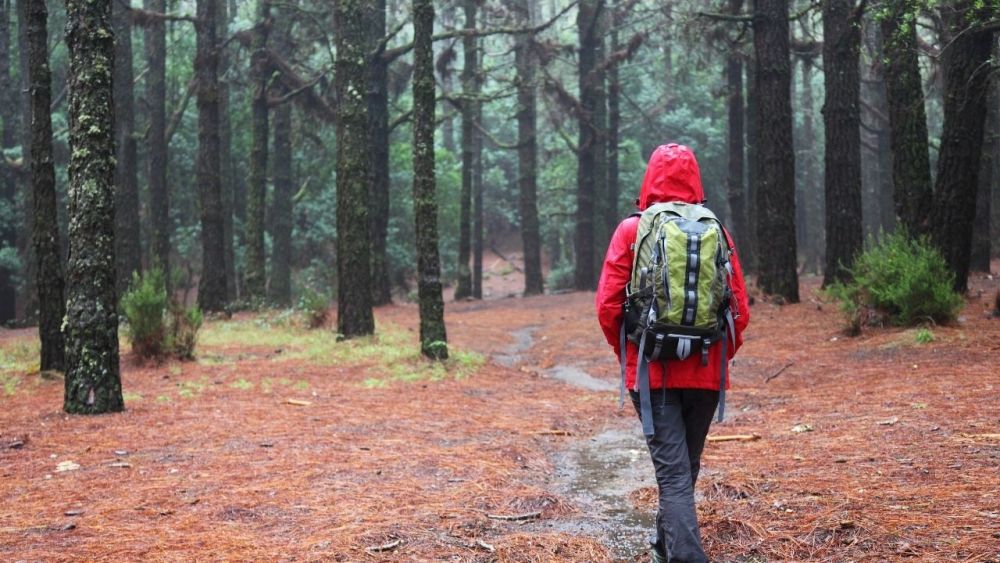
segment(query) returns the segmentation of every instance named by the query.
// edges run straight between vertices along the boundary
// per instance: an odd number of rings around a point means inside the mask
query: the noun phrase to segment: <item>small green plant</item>
[[[241,378],[229,384],[232,388],[245,391],[253,389],[254,385],[253,383],[243,378]]]
[[[555,291],[572,289],[574,281],[574,266],[568,262],[559,265],[550,270],[546,280],[546,287]]]
[[[919,344],[928,344],[934,342],[935,338],[934,334],[929,329],[925,328],[920,328],[916,333],[914,337],[916,342]]]
[[[162,270],[153,269],[142,275],[133,272],[132,282],[129,289],[121,299],[121,309],[127,323],[127,336],[135,353],[143,358],[159,357],[163,354],[166,334],[164,322],[164,316],[168,303]]]
[[[865,326],[887,325],[910,326],[925,322],[946,323],[954,319],[963,302],[962,297],[952,289],[954,277],[941,256],[925,237],[913,239],[900,229],[893,233],[883,236],[880,242],[858,255],[850,272],[852,277],[849,282],[833,284],[828,291],[829,295],[840,301],[842,310],[846,315],[851,333],[857,334]]]
[[[172,354],[180,360],[190,360],[194,358],[194,353],[197,343],[198,334],[203,322],[203,315],[198,307],[185,308],[175,305],[170,309],[170,319],[168,324],[167,345]]]
[[[326,296],[315,290],[310,288],[305,288],[299,298],[297,306],[302,315],[306,327],[310,329],[315,329],[324,326],[327,320],[330,303]]]

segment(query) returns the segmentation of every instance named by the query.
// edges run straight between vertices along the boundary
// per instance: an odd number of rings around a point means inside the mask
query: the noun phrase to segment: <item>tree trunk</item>
[[[2,126],[0,133],[0,152],[17,145],[17,129],[16,125],[18,105],[15,93],[18,89],[13,82],[11,71],[10,28],[11,0],[0,0],[0,119]],[[0,264],[0,326],[16,318],[16,297],[15,271]],[[0,163],[0,204],[11,211],[16,208],[17,192],[17,180],[15,170]],[[12,212],[0,222],[0,250],[17,248],[17,236],[14,214]]]
[[[885,79],[889,114],[894,203],[897,219],[911,235],[928,234],[932,195],[927,124],[923,91],[919,65],[916,25],[917,14],[922,3],[918,0],[886,0],[884,8],[887,12],[881,20],[885,66]]]
[[[270,0],[258,0],[257,28],[253,36],[250,73],[253,90],[251,113],[252,144],[249,166],[249,177],[246,202],[246,295],[248,299],[259,301],[264,299],[266,294],[266,263],[264,241],[269,129],[268,86],[270,75],[268,69],[266,49],[271,24],[270,17]]]
[[[747,216],[747,201],[744,186],[745,139],[744,126],[743,71],[741,56],[734,51],[727,56],[726,71],[728,119],[727,142],[728,163],[727,168],[727,197],[730,210],[729,231],[736,241],[746,242],[749,237],[749,226]],[[739,13],[741,1],[730,2],[731,9],[736,4],[735,13]],[[739,244],[741,252],[745,245]]]
[[[483,261],[485,224],[484,219],[484,185],[483,176],[484,168],[482,156],[482,140],[481,135],[474,149],[476,155],[473,170],[473,219],[472,223],[473,229],[472,252],[472,298],[477,299],[483,299]],[[482,113],[481,104],[477,104],[477,108],[474,117],[475,123],[482,123]],[[481,91],[481,81],[477,88]]]
[[[389,272],[387,254],[387,239],[390,210],[390,181],[389,148],[390,140],[388,99],[388,63],[379,53],[369,61],[369,76],[368,121],[371,185],[370,208],[373,305],[384,305],[391,302],[391,277]],[[373,43],[386,35],[386,0],[376,0],[369,12],[369,38]]]
[[[524,295],[542,294],[544,290],[541,262],[541,243],[537,199],[537,129],[536,64],[533,34],[516,35],[515,52],[516,83],[517,91],[518,153],[518,175],[519,207],[524,258],[525,282]],[[534,25],[533,10],[529,0],[516,0],[511,4],[519,26],[526,27]]]
[[[579,134],[577,161],[577,205],[575,217],[574,252],[575,256],[574,287],[580,290],[590,290],[595,288],[595,199],[598,169],[597,150],[603,151],[594,122],[598,104],[602,99],[599,80],[595,72],[598,62],[600,38],[598,34],[600,14],[603,9],[603,0],[582,0],[578,7],[577,25],[579,38],[579,55],[578,62],[579,96],[578,120]]]
[[[223,311],[227,304],[227,284],[226,279],[223,210],[220,149],[220,104],[218,74],[219,53],[218,28],[216,20],[217,10],[214,0],[198,0],[196,9],[199,21],[196,26],[197,48],[195,63],[195,76],[197,83],[198,133],[198,151],[196,161],[196,172],[201,215],[202,268],[199,282],[198,299],[199,307],[205,311]]]
[[[67,282],[67,309],[64,323],[66,338],[66,364],[64,410],[71,413],[90,414],[122,411],[124,407],[119,374],[118,319],[115,295],[115,212],[114,189],[115,166],[113,88],[114,42],[110,1],[67,0],[66,42],[70,52],[69,97],[69,136],[71,148],[69,206],[69,231],[70,249]],[[44,14],[44,1],[33,0],[33,14]],[[49,106],[36,98],[34,106],[47,113]],[[32,42],[35,49],[47,47],[43,37]],[[35,82],[40,76],[37,64],[32,75]]]
[[[130,0],[114,0],[112,4],[112,13],[115,30],[114,100],[116,115],[116,213],[117,293],[122,296],[129,287],[132,274],[142,270],[137,165],[137,145],[134,133],[133,84],[134,79],[131,34],[131,23],[129,18]]]
[[[860,45],[860,15],[855,11],[854,0],[829,0],[823,3],[823,58],[825,82],[825,101],[823,111],[825,133],[824,176],[826,211],[826,266],[824,270],[824,285],[848,279],[852,262],[863,244],[860,143],[860,113],[859,106],[860,86],[859,67]]]
[[[276,305],[287,306],[291,304],[291,265],[292,261],[293,199],[295,189],[293,183],[292,142],[292,106],[290,102],[286,102],[274,109],[273,162],[272,166],[273,180],[272,208],[268,218],[270,224],[272,243],[270,282],[268,289],[271,302]],[[279,11],[279,16],[282,20],[275,42],[278,56],[286,60],[291,58],[291,17],[290,10],[286,8]],[[279,89],[279,94],[288,93],[283,89]]]
[[[448,355],[438,249],[437,215],[434,144],[435,90],[432,43],[434,12],[432,0],[413,0],[412,7],[414,26],[413,121],[413,193],[416,240],[421,352],[431,359],[446,359]]]
[[[457,283],[454,298],[458,300],[472,297],[473,293],[472,272],[470,266],[470,258],[472,243],[472,204],[473,186],[477,161],[481,156],[479,145],[481,136],[476,126],[477,111],[480,103],[475,99],[479,94],[477,88],[479,81],[477,77],[479,73],[478,56],[478,38],[471,36],[465,36],[462,41],[463,47],[463,68],[461,76],[462,90],[461,113],[462,148],[462,184],[460,196],[460,209]],[[477,0],[465,0],[463,4],[465,16],[465,29],[476,29]]]
[[[609,67],[606,79],[607,85],[607,126],[605,131],[606,139],[606,167],[607,198],[605,209],[605,222],[607,241],[610,239],[621,219],[619,201],[620,192],[619,151],[621,116],[620,100],[621,96],[621,83],[618,63]],[[610,25],[610,53],[616,53],[621,46],[619,45],[618,16],[619,0],[614,0],[609,8],[610,14],[608,21]]]
[[[824,188],[821,179],[817,177],[819,172],[816,160],[815,135],[813,116],[814,107],[812,61],[803,61],[802,74],[803,136],[805,140],[803,144],[804,168],[803,181],[805,188],[802,193],[802,197],[797,203],[797,209],[801,222],[799,226],[803,237],[799,241],[804,257],[804,270],[814,273],[820,273],[822,266],[821,261],[825,242],[823,202]]]
[[[18,52],[20,76],[20,107],[21,121],[20,138],[22,151],[21,202],[18,213],[23,219],[22,231],[26,233],[33,233],[35,218],[33,198],[33,182],[31,176],[31,143],[32,137],[31,92],[28,29],[28,25],[18,25]],[[17,243],[22,266],[23,288],[19,306],[24,321],[30,322],[36,318],[38,312],[37,275],[37,261],[32,236],[23,236],[18,238]],[[28,21],[29,0],[17,0],[18,22]]]
[[[976,209],[970,263],[971,271],[990,273],[992,251],[991,234],[992,205],[994,177],[993,172],[995,164],[997,145],[998,121],[997,100],[999,96],[997,78],[992,76],[989,85],[988,105],[979,175]]]
[[[238,298],[237,276],[235,267],[234,222],[235,203],[234,199],[235,179],[232,150],[232,134],[230,116],[230,92],[228,78],[225,76],[229,68],[229,57],[225,47],[220,47],[218,55],[218,72],[221,79],[219,83],[220,144],[221,180],[223,224],[223,238],[226,282],[226,301],[230,302]],[[219,39],[228,37],[228,23],[230,15],[226,1],[218,1],[216,5],[215,19],[217,26],[216,38]]]
[[[758,184],[756,196],[758,211],[757,235],[758,247],[758,282],[763,292],[781,297],[788,302],[798,302],[797,260],[795,234],[795,166],[791,104],[791,68],[789,56],[788,0],[757,0],[754,21],[754,42],[758,104],[758,135],[756,143]]]
[[[41,343],[40,369],[63,371],[65,364],[65,346],[62,328],[65,313],[63,264],[60,249],[55,172],[52,153],[51,96],[51,77],[48,60],[47,12],[44,0],[29,0],[27,19],[23,21],[27,26],[31,105],[30,109],[32,122],[31,143],[31,155],[34,226],[32,236],[37,265],[37,294],[39,298],[39,332]],[[113,255],[113,238],[101,242],[112,246],[107,252]],[[114,287],[108,288],[114,312]],[[111,256],[101,256],[100,261],[105,262]],[[107,227],[112,235],[114,230]]]
[[[746,169],[746,191],[745,195],[747,227],[740,250],[742,254],[739,259],[748,273],[757,273],[757,205],[756,200],[758,189],[758,166],[759,160],[757,148],[757,139],[759,135],[759,107],[757,91],[756,70],[756,61],[754,56],[749,56],[746,65],[746,112],[745,117]]]
[[[370,172],[367,102],[366,98],[368,71],[366,64],[369,44],[367,36],[365,9],[360,2],[337,2],[335,10],[336,31],[337,123],[336,167],[338,312],[338,332],[346,338],[372,334],[375,329],[371,302],[372,294],[370,283],[371,267],[368,237],[369,228],[367,188]]]
[[[171,284],[170,245],[171,226],[170,217],[170,200],[167,180],[168,150],[166,139],[166,41],[165,26],[162,20],[154,19],[145,26],[145,50],[148,67],[145,80],[149,128],[147,142],[148,181],[150,198],[149,215],[152,229],[151,242],[150,265],[163,271],[169,289]],[[166,11],[166,0],[144,0],[144,9],[162,13]]]
[[[969,270],[973,223],[976,212],[977,187],[988,95],[989,62],[991,47],[992,33],[982,29],[979,22],[990,21],[991,8],[974,8],[974,0],[964,0],[941,8],[942,15],[952,35],[952,39],[942,53],[945,75],[944,119],[933,208],[936,215],[931,227],[931,237],[942,253],[949,267],[955,274],[955,289],[963,293],[966,289]]]

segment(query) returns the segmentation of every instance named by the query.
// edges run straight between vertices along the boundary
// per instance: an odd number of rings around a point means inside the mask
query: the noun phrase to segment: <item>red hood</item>
[[[686,146],[671,143],[659,146],[651,155],[641,189],[638,204],[640,212],[656,202],[679,201],[690,203],[701,203],[705,199],[698,165],[692,150]]]

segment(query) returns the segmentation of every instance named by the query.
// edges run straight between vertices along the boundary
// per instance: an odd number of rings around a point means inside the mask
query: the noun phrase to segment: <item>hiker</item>
[[[694,501],[694,488],[709,427],[717,407],[722,418],[729,360],[742,344],[742,333],[749,321],[749,308],[741,267],[731,238],[706,207],[699,168],[692,150],[683,145],[669,144],[658,147],[650,158],[637,203],[639,212],[623,220],[614,232],[603,265],[596,296],[597,315],[604,334],[621,362],[623,399],[626,388],[641,422],[655,470],[659,493],[655,540],[650,539],[653,562],[703,562],[708,560],[702,547]],[[711,329],[686,331],[687,325],[663,332],[661,310],[683,317],[682,325],[701,323]],[[699,219],[693,222],[672,221],[678,212]],[[646,359],[639,359],[639,345],[644,346]],[[708,259],[715,265],[700,267]],[[634,298],[626,300],[627,287]],[[640,230],[645,237],[637,241]]]

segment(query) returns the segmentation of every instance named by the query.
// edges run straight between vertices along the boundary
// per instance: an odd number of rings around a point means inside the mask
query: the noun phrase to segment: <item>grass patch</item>
[[[232,388],[245,391],[254,389],[254,384],[251,382],[243,378],[241,378],[229,384]]]
[[[24,340],[19,339],[8,345],[0,347],[0,374],[6,374],[10,375],[17,374],[33,373],[39,371],[40,347],[40,342],[36,339]]]
[[[21,378],[17,375],[2,373],[0,373],[0,386],[2,386],[4,396],[11,396],[15,394]]]
[[[931,343],[935,341],[935,337],[933,333],[928,328],[922,328],[917,330],[914,336],[915,341],[919,344],[927,344]]]
[[[421,356],[417,336],[412,332],[391,324],[379,323],[375,335],[338,342],[334,333],[321,330],[310,330],[285,322],[279,313],[271,312],[252,319],[207,322],[198,340],[203,347],[233,347],[251,343],[256,347],[264,347],[284,350],[271,362],[302,361],[318,365],[363,365],[372,376],[361,384],[366,387],[380,387],[395,382],[413,382],[436,381],[451,377],[459,379],[469,376],[485,362],[481,355],[452,348],[448,350],[452,358],[444,362],[429,362]],[[277,385],[290,386],[298,392],[310,389],[307,381],[292,382],[283,378],[261,381],[261,389],[268,393]]]
[[[195,380],[184,381],[177,384],[178,388],[178,396],[185,398],[195,398],[201,394],[209,384],[208,378],[203,377],[201,379]]]
[[[140,401],[144,398],[141,394],[134,392],[123,392],[123,398],[125,402],[135,402]]]

